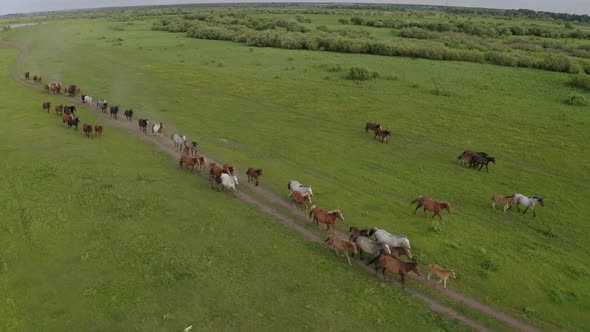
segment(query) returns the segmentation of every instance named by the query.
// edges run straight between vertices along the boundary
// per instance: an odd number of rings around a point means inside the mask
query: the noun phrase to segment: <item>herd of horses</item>
[[[375,264],[375,271],[381,270],[385,278],[385,271],[400,275],[403,289],[405,287],[405,276],[410,272],[420,275],[418,263],[414,261],[411,252],[410,242],[406,235],[395,235],[376,227],[369,229],[360,229],[354,226],[349,227],[350,237],[346,239],[336,235],[335,226],[338,220],[345,221],[341,209],[329,210],[316,205],[308,206],[312,201],[313,192],[311,187],[294,180],[288,183],[289,197],[295,207],[303,207],[311,222],[315,221],[316,225],[325,224],[330,236],[324,241],[326,247],[331,246],[337,255],[341,249],[351,265],[350,257],[358,253],[362,261],[367,254],[371,258],[366,265]],[[189,141],[185,135],[174,133],[170,136],[175,146],[180,152],[179,165],[182,170],[185,166],[193,172],[196,167],[200,172],[205,170],[207,164],[205,156],[198,153],[198,142]],[[228,164],[220,165],[210,161],[209,166],[209,183],[219,191],[231,189],[235,191],[239,183],[235,166]],[[529,197],[516,193],[510,196],[493,195],[492,206],[495,210],[496,203],[503,203],[505,213],[514,203],[520,212],[520,205],[525,206],[524,214],[530,208],[535,216],[534,206],[538,203],[544,206],[544,199],[540,197]],[[422,207],[428,219],[427,211],[433,212],[432,219],[438,216],[443,225],[445,224],[441,212],[446,209],[452,215],[451,203],[438,201],[426,196],[419,196],[410,203],[416,205],[414,215]],[[461,164],[481,170],[485,166],[487,172],[489,162],[496,163],[496,159],[483,152],[476,152],[466,149],[458,158]],[[63,124],[77,130],[80,120],[75,114],[76,106],[56,105],[55,109],[56,115],[62,115]],[[455,271],[451,269],[445,269],[436,264],[429,264],[427,280],[432,275],[437,276],[445,289],[448,277],[456,278]],[[375,139],[379,138],[382,143],[388,143],[392,131],[384,130],[379,123],[366,122],[365,131],[373,130]],[[118,120],[119,106],[110,106],[106,100],[97,100],[96,109]],[[77,85],[70,85],[65,92],[71,96],[80,95],[83,104],[92,104],[92,96],[82,95]],[[82,127],[85,134],[90,139],[93,129],[95,136],[102,136],[103,128],[100,124],[93,125],[85,123]],[[248,182],[254,182],[257,187],[263,173],[262,169],[250,167],[247,171]],[[150,126],[152,134],[163,137],[165,127],[162,122],[157,122]],[[44,90],[50,93],[61,93],[61,83],[52,83],[44,86]],[[142,118],[138,120],[139,130],[146,133],[150,120]],[[124,112],[127,121],[133,121],[134,110],[130,109]],[[44,102],[42,106],[44,111],[50,112],[51,102]],[[42,76],[34,75],[33,80],[38,83],[42,83]],[[31,73],[27,72],[24,77],[29,80]],[[332,233],[328,231],[332,225]],[[403,257],[413,261],[408,262]]]

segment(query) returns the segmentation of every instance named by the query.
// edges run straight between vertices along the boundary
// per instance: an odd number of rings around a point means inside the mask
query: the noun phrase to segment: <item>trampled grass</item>
[[[65,128],[54,114],[45,114],[40,107],[41,101],[64,102],[58,97],[52,97],[16,82],[8,75],[17,51],[0,48],[1,85],[0,128],[3,186],[0,192],[0,243],[0,330],[13,331],[52,330],[117,331],[140,330],[179,331],[192,324],[194,330],[276,330],[327,329],[344,330],[377,329],[394,325],[404,329],[437,330],[463,330],[460,326],[437,315],[357,268],[349,268],[344,260],[332,257],[333,253],[300,238],[290,230],[229,195],[209,190],[204,179],[178,170],[176,163],[163,153],[83,110],[78,115],[85,122],[105,124],[105,136],[99,139],[88,139],[80,132]]]
[[[25,42],[32,51],[26,70],[43,73],[46,78],[79,85],[95,98],[106,98],[112,103],[134,108],[151,119],[174,123],[178,130],[197,140],[207,153],[236,163],[241,171],[251,166],[265,169],[262,185],[286,195],[286,183],[293,179],[314,185],[315,202],[322,207],[342,209],[347,221],[339,228],[379,226],[392,232],[407,234],[421,263],[435,263],[456,269],[460,276],[452,285],[516,316],[552,330],[583,330],[589,323],[589,258],[584,239],[590,229],[583,217],[590,194],[586,184],[590,170],[590,160],[585,152],[589,139],[589,108],[564,105],[563,100],[573,92],[586,93],[569,85],[571,75],[487,65],[333,53],[251,48],[237,43],[186,39],[183,35],[148,31],[150,22],[136,22],[123,32],[108,28],[119,23],[100,20],[53,22],[50,29],[28,28],[7,33],[5,37]],[[537,217],[491,209],[489,200],[494,193],[511,194],[515,192],[546,197],[546,208],[537,207]],[[415,217],[409,202],[420,194],[453,203],[454,215],[445,217],[448,226],[434,232],[421,212]],[[457,166],[455,157],[466,148],[492,153],[499,163],[490,167],[490,174]],[[394,133],[390,144],[380,144],[363,132],[366,120],[378,121]],[[358,84],[344,78],[350,67],[359,65],[379,73],[381,78]],[[343,71],[326,70],[338,64]]]

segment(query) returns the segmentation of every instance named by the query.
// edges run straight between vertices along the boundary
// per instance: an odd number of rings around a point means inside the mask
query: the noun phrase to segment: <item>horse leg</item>
[[[488,172],[489,174],[488,164],[484,165],[486,166],[486,172]]]
[[[400,274],[400,275],[402,283],[402,289],[405,289],[405,274],[401,273]]]
[[[524,215],[529,208],[529,206],[527,206],[523,212]]]
[[[349,266],[353,266],[351,264],[350,258],[347,251],[345,251],[345,254],[347,258],[349,265]]]
[[[415,215],[417,211],[421,206],[419,203],[414,212],[414,216]]]
[[[534,207],[531,208],[531,209],[533,212],[533,217],[536,217],[536,213]]]
[[[519,204],[517,201],[516,205],[517,211],[520,212]]]

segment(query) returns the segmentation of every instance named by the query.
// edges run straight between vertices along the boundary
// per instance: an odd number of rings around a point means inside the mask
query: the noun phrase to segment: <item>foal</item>
[[[440,283],[443,282],[443,285],[444,289],[447,289],[446,284],[448,278],[450,277],[454,279],[456,279],[456,275],[454,270],[452,269],[445,269],[436,264],[430,264],[429,266],[428,264],[429,270],[429,271],[427,275],[427,280],[430,280],[431,273],[432,274],[436,275],[440,280],[436,283]]]
[[[514,195],[509,196],[495,195],[492,198],[491,203],[493,208],[495,209],[497,203],[500,202],[503,204],[504,208],[504,212],[506,212],[506,210],[510,209],[512,204]]]
[[[310,195],[306,193],[307,194],[301,194],[300,192],[296,191],[292,191],[289,197],[290,197],[295,205],[302,205],[305,207],[305,211],[307,214],[308,208],[308,203],[311,203]]]
[[[351,263],[349,255],[349,251],[353,250],[352,257],[357,253],[357,249],[356,244],[346,240],[339,237],[335,234],[331,234],[324,242],[326,247],[329,245],[331,245],[338,256],[340,255],[338,250],[343,250],[345,255],[348,260],[349,266],[351,266]]]

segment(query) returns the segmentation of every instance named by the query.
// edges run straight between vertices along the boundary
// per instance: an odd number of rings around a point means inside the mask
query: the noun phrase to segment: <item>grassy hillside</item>
[[[467,63],[248,47],[237,43],[189,39],[180,34],[149,31],[150,22],[133,21],[122,31],[112,28],[123,23],[102,20],[79,20],[51,23],[43,28],[25,28],[5,34],[6,38],[25,42],[32,52],[25,68],[52,80],[77,84],[96,99],[102,97],[125,108],[132,107],[148,118],[175,124],[177,130],[196,139],[207,153],[236,163],[241,171],[251,166],[265,169],[262,185],[286,195],[286,182],[293,179],[313,185],[316,204],[328,208],[342,208],[346,221],[339,228],[379,226],[392,232],[408,234],[419,262],[453,267],[460,273],[454,286],[512,314],[553,330],[583,330],[589,323],[590,270],[586,267],[590,260],[584,239],[590,228],[583,217],[590,194],[586,184],[590,170],[590,158],[583,152],[589,140],[589,108],[568,106],[562,102],[573,92],[585,94],[569,86],[570,75],[534,70]],[[546,208],[537,207],[537,217],[491,209],[489,201],[493,193],[510,194],[515,192],[546,197]],[[421,194],[453,203],[454,215],[445,217],[448,226],[436,232],[422,214],[413,217],[409,202]],[[490,174],[457,166],[455,157],[466,148],[487,152],[495,156],[499,164],[490,166]],[[380,144],[363,132],[366,120],[378,121],[394,133],[390,144]],[[379,79],[356,83],[345,79],[349,67],[359,65],[381,74]],[[328,71],[338,65],[342,71]]]
[[[355,267],[351,268],[331,253],[300,238],[291,231],[229,195],[210,190],[203,179],[178,170],[176,163],[163,153],[119,130],[106,126],[103,139],[88,139],[80,132],[64,128],[56,116],[41,111],[41,101],[64,102],[59,97],[50,97],[12,80],[8,74],[16,55],[15,51],[0,48],[1,85],[0,134],[2,157],[0,171],[4,176],[4,185],[0,193],[0,205],[3,215],[0,225],[0,294],[0,330],[11,331],[51,330],[122,330],[179,331],[192,324],[196,330],[251,330],[300,329],[354,330],[395,326],[425,330],[462,330],[459,326],[433,313]],[[80,110],[82,122],[101,123],[93,114]]]

